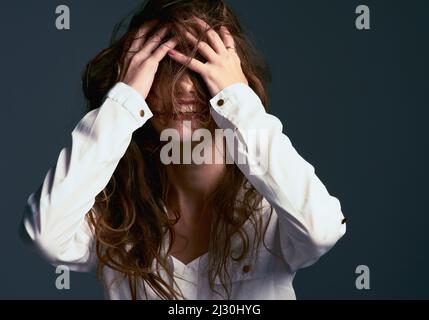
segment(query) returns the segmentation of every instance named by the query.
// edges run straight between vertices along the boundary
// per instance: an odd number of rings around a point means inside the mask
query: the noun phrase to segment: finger
[[[156,19],[154,20],[150,20],[146,22],[138,29],[130,46],[127,51],[123,55],[123,62],[124,70],[126,70],[127,69],[131,59],[135,54],[139,52],[141,48],[142,48],[145,41],[146,37],[149,33],[154,27],[157,24],[158,20]]]
[[[135,37],[130,47],[129,52],[132,55],[136,53],[142,48],[144,43],[147,36],[156,24],[157,24],[158,20],[150,20],[143,24],[136,33]]]
[[[213,61],[216,56],[216,52],[205,42],[203,41],[198,42],[198,39],[193,35],[189,32],[184,33],[186,37],[194,46],[197,45],[198,47],[199,52],[209,61]]]
[[[198,17],[194,16],[194,19],[198,26],[205,32],[206,32],[209,42],[211,46],[215,51],[216,52],[220,54],[222,53],[226,53],[226,49],[224,44],[218,33],[214,30],[203,20]]]
[[[188,63],[189,60],[188,68],[200,74],[204,74],[206,68],[205,64],[198,60],[194,58],[190,59],[191,58],[183,54],[176,50],[169,50],[168,53],[170,57],[171,58],[176,61],[184,65]]]
[[[220,31],[220,35],[224,44],[227,49],[230,48],[235,48],[235,42],[233,37],[229,31],[225,26],[221,26]]]
[[[143,46],[143,47],[135,56],[135,60],[139,61],[143,60],[150,56],[153,51],[162,43],[162,40],[169,28],[167,27],[163,27],[159,30],[152,36],[147,41]]]
[[[177,40],[176,38],[172,38],[165,42],[161,45],[153,52],[152,57],[158,62],[160,62],[165,56],[168,52],[169,50],[174,49],[174,48],[177,44]]]

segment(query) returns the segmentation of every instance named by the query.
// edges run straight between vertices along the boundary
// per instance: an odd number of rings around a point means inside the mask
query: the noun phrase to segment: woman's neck
[[[226,169],[226,164],[178,164],[166,166],[166,172],[168,178],[172,184],[175,191],[175,200],[185,221],[198,221],[204,214],[203,209],[208,197],[217,187]]]

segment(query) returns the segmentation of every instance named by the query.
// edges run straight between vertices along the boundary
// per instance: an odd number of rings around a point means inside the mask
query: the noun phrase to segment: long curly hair
[[[137,299],[142,282],[146,284],[162,299],[179,299],[184,297],[181,291],[176,289],[172,270],[168,267],[168,256],[175,238],[173,227],[180,217],[180,213],[170,199],[173,187],[166,174],[165,166],[160,162],[160,138],[149,121],[133,133],[132,140],[109,182],[96,198],[94,206],[86,215],[96,234],[96,249],[99,261],[97,272],[99,277],[106,266],[122,274],[129,284],[132,299]],[[267,86],[271,79],[270,71],[265,61],[255,48],[249,36],[245,34],[233,10],[221,0],[166,1],[150,0],[144,3],[116,26],[109,45],[88,63],[82,76],[84,94],[90,110],[100,107],[109,89],[124,76],[124,55],[129,49],[140,27],[148,20],[157,19],[160,25],[171,24],[170,35],[180,39],[177,48],[190,56],[204,60],[195,47],[189,46],[184,34],[185,30],[195,32],[191,17],[197,16],[206,21],[217,32],[222,25],[227,27],[234,38],[238,55],[241,59],[242,69],[251,87],[260,98],[266,109],[268,104]],[[262,197],[254,188],[235,164],[228,164],[217,187],[207,200],[206,206],[212,210],[212,217],[208,250],[209,279],[210,287],[217,292],[214,286],[214,279],[219,276],[226,299],[230,297],[230,276],[226,262],[231,258],[238,261],[246,257],[251,247],[259,246],[266,230],[258,213],[262,206]],[[199,98],[207,102],[211,97],[202,78],[171,59],[163,59],[160,63],[155,79],[159,86],[169,94],[163,96],[163,104],[174,105],[178,83],[184,73],[188,71]],[[241,244],[238,249],[232,246],[232,236],[239,237]],[[242,226],[249,221],[255,232],[247,232]],[[174,218],[166,217],[165,206],[174,213]],[[166,236],[170,241],[166,252],[162,247]],[[198,36],[199,41],[207,41],[203,32]],[[161,274],[163,269],[169,277],[168,282]]]

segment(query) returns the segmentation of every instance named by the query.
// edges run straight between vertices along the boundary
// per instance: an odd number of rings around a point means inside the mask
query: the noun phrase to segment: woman
[[[133,16],[126,33],[98,55],[89,63],[83,76],[83,87],[91,109],[72,131],[72,144],[60,152],[56,165],[47,174],[41,187],[28,198],[22,224],[28,238],[53,265],[66,265],[73,271],[89,271],[96,267],[109,299],[295,299],[292,283],[296,271],[315,262],[334,245],[345,232],[345,222],[338,199],[332,196],[315,174],[314,168],[299,155],[282,129],[281,121],[265,111],[268,101],[266,91],[269,75],[267,67],[246,38],[236,17],[223,1],[183,1],[150,1]],[[199,147],[193,136],[200,128],[212,133],[219,129],[234,132],[232,148],[224,135],[221,145],[204,142],[209,161],[219,156],[223,161],[198,162],[189,155]],[[265,144],[255,144],[247,133],[254,129],[267,139]],[[165,162],[176,150],[181,150],[179,164]],[[182,147],[187,143],[191,148],[164,150],[170,142]],[[166,140],[163,136],[168,130],[178,132],[178,137]],[[266,160],[261,162],[258,153]]]

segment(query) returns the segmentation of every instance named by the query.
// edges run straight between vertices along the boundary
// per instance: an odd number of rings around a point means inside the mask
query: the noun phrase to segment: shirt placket
[[[191,264],[185,265],[173,257],[175,279],[178,285],[186,299],[190,299],[193,300],[197,299],[198,287],[198,261],[193,261]]]

